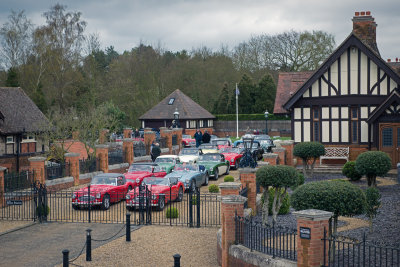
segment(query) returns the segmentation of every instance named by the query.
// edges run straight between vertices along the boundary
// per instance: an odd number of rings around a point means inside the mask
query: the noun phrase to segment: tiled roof
[[[25,93],[20,87],[0,87],[0,97],[1,101],[0,110],[0,133],[5,134],[12,134],[26,132],[36,132],[45,126],[48,122],[48,120],[35,104]]]
[[[154,120],[167,119],[169,120],[174,119],[173,114],[177,107],[179,114],[179,119],[212,119],[216,118],[212,114],[195,102],[193,100],[178,89],[177,89],[155,106],[149,110],[138,119],[143,120]],[[172,104],[169,104],[172,98],[174,99]]]
[[[306,81],[310,78],[313,73],[312,71],[307,71],[303,72],[283,72],[279,73],[277,88],[274,109],[273,114],[286,114],[289,112],[283,108],[283,104],[285,104],[289,99],[301,86]]]

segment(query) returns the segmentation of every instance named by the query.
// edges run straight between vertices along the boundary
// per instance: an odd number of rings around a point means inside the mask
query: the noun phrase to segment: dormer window
[[[6,139],[6,143],[14,143],[14,136],[7,136]]]
[[[170,98],[169,103],[168,101],[168,105],[172,105],[174,102],[175,98]]]

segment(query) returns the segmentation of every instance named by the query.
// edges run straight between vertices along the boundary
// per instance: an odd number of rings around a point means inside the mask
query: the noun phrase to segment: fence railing
[[[45,178],[48,180],[50,180],[64,177],[70,175],[70,167],[68,162],[63,162],[59,163],[55,162],[50,162],[46,165],[45,166]]]
[[[144,143],[145,142],[138,141],[140,142],[134,142],[133,148],[134,152],[134,157],[137,157],[146,156],[146,147]]]
[[[239,216],[235,216],[235,244],[240,244],[248,248],[252,251],[254,250],[263,253],[270,255],[274,258],[276,257],[283,258],[290,260],[297,261],[296,241],[297,235],[297,230],[276,226],[274,224],[271,226],[266,226],[259,222],[253,221],[252,218],[248,219]]]
[[[324,267],[333,266],[400,266],[400,247],[392,247],[366,240],[365,233],[361,241],[351,239],[347,237],[335,236],[328,237],[326,229],[324,232],[324,252]]]
[[[173,147],[174,145],[178,145],[177,139],[177,135],[172,135],[172,143]]]
[[[97,158],[89,158],[85,159],[80,159],[79,162],[79,168],[80,174],[90,173],[92,172],[99,171],[99,159]]]
[[[4,191],[7,192],[24,189],[30,188],[32,183],[34,182],[34,171],[23,171],[19,173],[8,173],[4,175]]]
[[[124,161],[124,154],[122,150],[113,150],[115,151],[108,152],[108,159],[109,165],[118,164],[123,163]]]

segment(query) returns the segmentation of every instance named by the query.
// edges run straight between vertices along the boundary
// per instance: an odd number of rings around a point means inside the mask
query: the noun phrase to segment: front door
[[[392,161],[392,168],[396,168],[396,164],[400,162],[400,123],[381,123],[379,126],[380,130],[379,131],[380,136],[379,134],[380,139],[379,144],[380,150],[388,154],[390,157]]]

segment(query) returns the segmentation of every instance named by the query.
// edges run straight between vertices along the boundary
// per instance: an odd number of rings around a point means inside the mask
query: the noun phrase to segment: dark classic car
[[[150,200],[150,205],[157,208],[159,210],[163,210],[166,204],[173,201],[181,201],[183,197],[184,190],[184,186],[182,182],[178,181],[178,177],[163,178],[151,177],[147,177],[142,181],[142,185],[137,187],[126,195],[126,206],[128,210],[133,210],[139,207],[140,203],[140,198],[143,198],[142,205],[148,204],[144,202],[148,199]],[[148,193],[139,191],[146,187],[147,187]],[[150,194],[146,197],[144,197],[146,194]]]
[[[144,178],[154,176],[159,177],[163,177],[166,175],[166,171],[163,170],[158,164],[152,163],[132,163],[126,173],[124,174],[127,180],[128,185],[130,189],[131,189],[137,186],[141,183]]]
[[[90,195],[89,192],[89,187],[86,187],[74,192],[72,198],[72,206],[74,209],[78,209],[81,207],[88,207],[89,205],[98,206],[105,210],[109,209],[111,203],[117,202],[125,198],[126,194],[128,191],[129,187],[123,174],[117,173],[106,173],[97,175],[93,178],[90,184]]]
[[[209,177],[213,177],[216,181],[218,179],[220,174],[229,174],[230,166],[229,161],[225,160],[225,158],[223,154],[217,153],[207,153],[209,154],[204,154],[199,157],[198,164],[205,166],[207,172]]]
[[[251,152],[255,158],[255,159],[260,160],[263,158],[264,150],[261,146],[259,141],[253,141],[251,149]],[[242,153],[244,149],[244,145],[242,140],[239,140],[234,143],[236,143],[236,147],[240,148],[242,151]]]
[[[174,169],[174,171],[164,177],[167,178],[175,177],[184,184],[185,190],[194,190],[201,187],[203,185],[208,185],[209,177],[207,172],[204,166],[191,163],[184,163],[182,164],[177,164]]]
[[[272,139],[267,135],[256,135],[254,138],[254,140],[259,141],[261,146],[264,150],[266,152],[271,152],[273,147],[275,147],[275,146]]]

